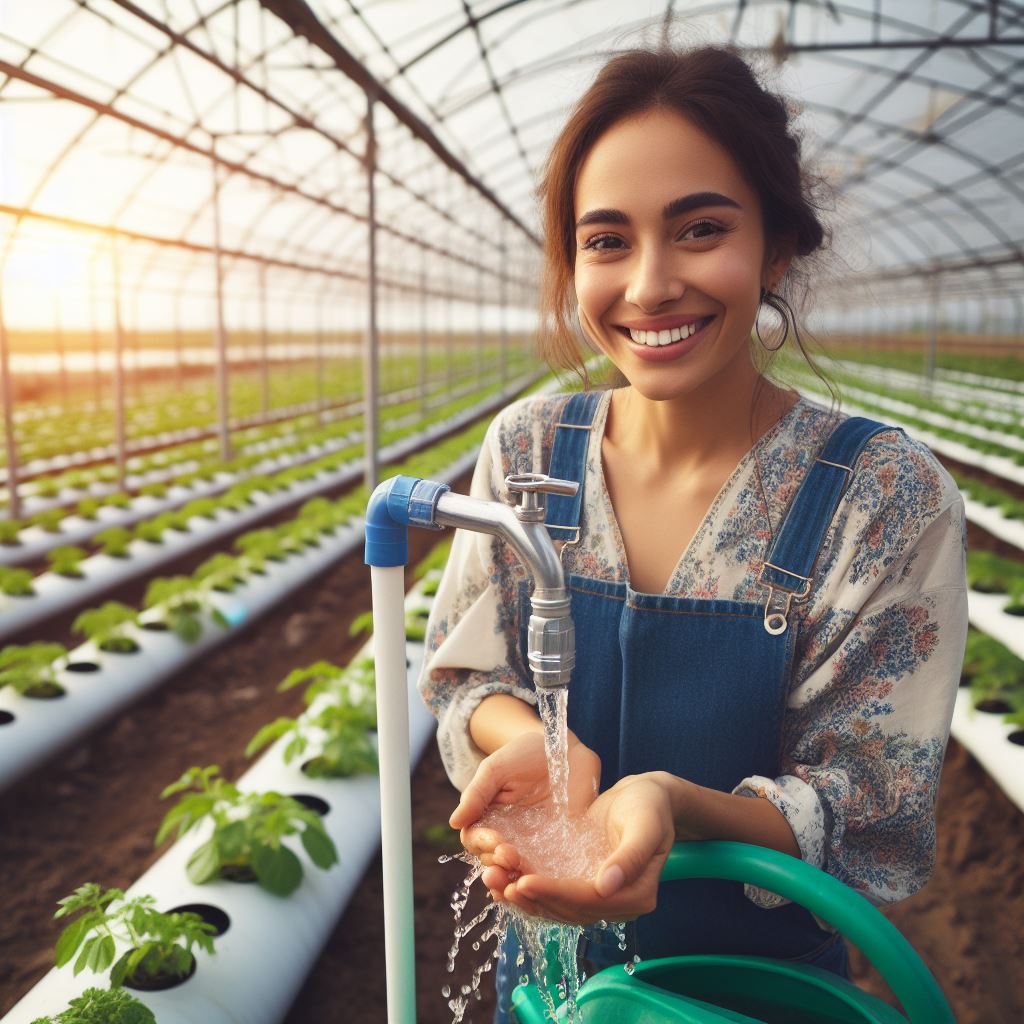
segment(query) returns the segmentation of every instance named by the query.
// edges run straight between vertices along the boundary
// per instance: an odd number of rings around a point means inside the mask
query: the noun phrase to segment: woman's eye
[[[623,240],[617,236],[613,235],[599,235],[586,241],[581,247],[585,250],[596,251],[605,251],[616,250],[624,245]]]
[[[719,225],[713,222],[707,221],[701,221],[691,225],[684,231],[680,237],[683,240],[704,240],[715,236],[722,233],[724,229]]]

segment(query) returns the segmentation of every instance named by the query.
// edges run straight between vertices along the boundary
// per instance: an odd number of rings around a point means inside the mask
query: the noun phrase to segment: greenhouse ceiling
[[[833,186],[835,251],[826,302],[991,295],[1020,303],[1024,240],[1024,5],[1003,0],[796,0],[707,2],[572,0],[37,0],[0,5],[0,202],[5,318],[22,323],[45,298],[39,275],[85,297],[113,273],[138,292],[206,296],[214,256],[241,291],[262,289],[270,274],[280,290],[321,288],[333,295],[364,287],[372,223],[380,288],[491,302],[500,283],[503,304],[531,306],[540,232],[534,190],[549,146],[573,101],[610,53],[643,43],[727,43],[742,49],[797,104],[810,166]]]

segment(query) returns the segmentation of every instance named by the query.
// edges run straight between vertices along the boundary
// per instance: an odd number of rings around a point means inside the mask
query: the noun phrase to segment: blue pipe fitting
[[[429,480],[407,476],[397,476],[378,484],[367,505],[365,529],[365,548],[364,563],[371,566],[388,567],[406,565],[408,561],[407,527],[411,525],[431,529],[443,529],[435,521],[437,503],[442,494],[450,490],[449,485]]]

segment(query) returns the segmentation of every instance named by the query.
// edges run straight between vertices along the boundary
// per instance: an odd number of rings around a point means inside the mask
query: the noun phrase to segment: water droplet
[[[626,974],[633,975],[635,971],[635,964],[632,962],[628,962],[623,965]]]
[[[618,944],[618,948],[623,951],[627,950],[627,945],[624,941],[620,941]]]
[[[529,978],[527,974],[524,973],[519,976],[519,984],[523,985],[527,985],[529,982]]]
[[[466,985],[461,986],[460,991],[463,996],[467,995],[471,992],[471,988],[468,984],[464,984]]]
[[[480,942],[478,941],[474,941],[471,947],[475,950],[473,951],[478,951],[480,948]]]
[[[451,989],[449,985],[442,986],[441,992],[442,996],[446,998],[450,997],[451,993]]]
[[[601,929],[607,929],[608,925],[606,921],[603,919],[597,922],[597,927]]]
[[[633,963],[635,964],[639,964],[641,960],[640,956],[638,954],[634,954],[633,958]]]

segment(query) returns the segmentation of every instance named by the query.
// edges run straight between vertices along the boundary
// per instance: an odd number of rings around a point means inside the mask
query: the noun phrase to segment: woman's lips
[[[701,319],[692,325],[693,333],[688,333],[686,337],[681,336],[684,330],[677,329],[671,332],[632,332],[627,328],[619,326],[618,330],[628,339],[630,351],[644,361],[659,362],[668,361],[679,358],[689,352],[700,342],[706,329],[716,318],[712,315]],[[679,339],[662,343],[661,338],[666,334]],[[657,338],[657,344],[651,344],[645,341],[653,335]],[[645,339],[641,341],[634,340],[634,334]]]

